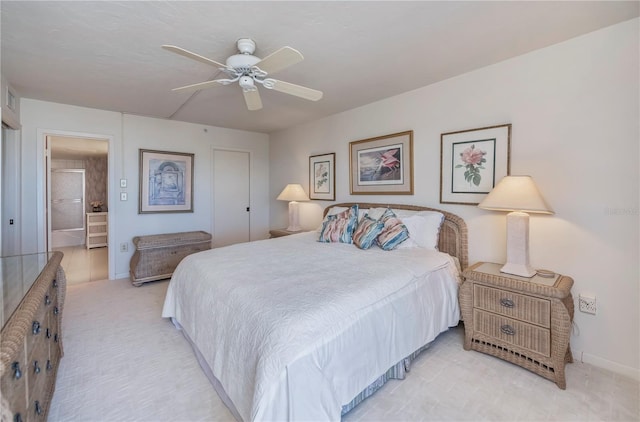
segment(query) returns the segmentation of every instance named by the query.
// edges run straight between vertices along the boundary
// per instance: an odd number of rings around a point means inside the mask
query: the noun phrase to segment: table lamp
[[[307,201],[309,199],[304,190],[300,184],[288,184],[276,199],[278,200],[289,201],[289,225],[287,228],[288,231],[300,231],[299,221],[298,212],[299,214],[298,205],[299,205],[297,201]]]
[[[530,266],[529,255],[529,213],[554,214],[553,210],[545,202],[533,180],[530,176],[505,176],[477,207],[484,209],[500,211],[511,211],[507,216],[507,261],[500,271],[506,273],[526,277],[533,277],[537,272]]]

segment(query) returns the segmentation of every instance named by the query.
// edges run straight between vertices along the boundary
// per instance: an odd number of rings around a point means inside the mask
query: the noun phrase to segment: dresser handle
[[[502,325],[501,328],[502,333],[512,336],[515,335],[515,329],[509,325],[505,324],[506,325]]]
[[[41,329],[40,324],[38,321],[34,321],[32,325],[32,333],[35,335],[39,334]]]
[[[14,415],[13,421],[16,422],[23,422],[23,420],[20,413],[18,413]]]
[[[39,417],[42,413],[42,407],[40,405],[39,401],[36,400],[34,404],[35,410],[35,412]]]
[[[505,307],[508,308],[512,308],[515,306],[514,302],[510,299],[505,298],[501,298],[500,300],[500,304]]]
[[[57,280],[55,279],[54,278],[52,285],[54,288],[57,288],[58,286]]]
[[[50,305],[51,304],[51,300],[48,294],[47,296],[46,294],[45,298],[45,302],[44,302],[46,306]]]
[[[59,340],[57,332],[55,335],[54,333],[54,342],[58,343]]]
[[[19,379],[22,377],[22,373],[19,366],[19,362],[13,362],[11,366],[14,372],[14,379],[18,380]]]
[[[41,370],[38,364],[38,360],[34,361],[34,372],[35,374],[39,374],[41,371]]]
[[[47,362],[46,367],[47,371],[51,371],[53,368],[53,366],[50,360],[47,360]]]
[[[46,331],[46,338],[49,338],[47,339],[51,338],[51,332],[49,328],[47,328]]]
[[[55,306],[54,309],[53,313],[55,314],[53,315],[57,315],[59,314],[59,310],[57,306]]]

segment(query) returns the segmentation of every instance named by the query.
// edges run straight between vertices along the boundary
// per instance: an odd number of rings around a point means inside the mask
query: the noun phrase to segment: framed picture
[[[309,156],[309,199],[326,200],[335,201],[335,153],[329,153],[328,154]]]
[[[139,214],[150,213],[164,213],[193,212],[193,168],[194,154],[139,149],[139,175],[140,179],[139,196]]]
[[[413,130],[373,138],[350,142],[350,193],[355,195],[360,194],[388,194],[413,195],[413,169],[412,165],[413,157],[412,147],[413,139]]]
[[[445,133],[441,134],[441,154],[440,203],[477,205],[493,188],[503,177],[510,174],[510,146],[511,124]]]

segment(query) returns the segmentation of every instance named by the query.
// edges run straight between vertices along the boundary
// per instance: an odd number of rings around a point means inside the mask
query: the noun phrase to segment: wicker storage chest
[[[152,235],[133,237],[133,243],[136,250],[130,261],[130,269],[131,281],[135,286],[139,286],[146,282],[170,278],[178,264],[185,256],[211,248],[211,235],[203,231],[194,231],[166,234]]]

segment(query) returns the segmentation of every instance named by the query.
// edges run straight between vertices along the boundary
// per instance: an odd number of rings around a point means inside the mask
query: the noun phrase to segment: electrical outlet
[[[120,252],[128,252],[128,243],[126,242],[124,242],[120,244]]]
[[[596,313],[596,300],[595,296],[593,297],[579,295],[579,310],[582,312],[591,314],[595,315]]]

